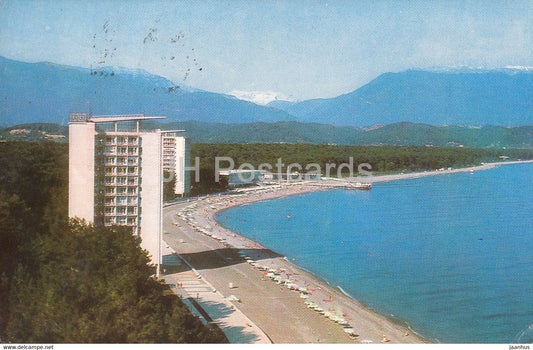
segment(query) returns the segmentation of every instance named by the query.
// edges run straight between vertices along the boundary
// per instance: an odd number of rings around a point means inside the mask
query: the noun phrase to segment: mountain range
[[[269,105],[283,110],[301,120],[338,125],[358,125],[388,124],[404,121],[437,125],[497,125],[508,126],[533,124],[533,75],[531,71],[516,69],[504,69],[502,70],[442,70],[438,72],[411,70],[398,73],[385,73],[366,85],[350,93],[333,98],[309,100],[294,104],[281,104],[274,102]]]
[[[68,123],[68,117],[71,112],[90,112],[96,115],[139,113],[166,116],[168,121],[193,120],[215,122],[247,122],[262,121],[269,122],[296,119],[282,110],[257,105],[231,96],[194,89],[176,84],[165,78],[150,74],[142,70],[128,70],[109,67],[96,70],[59,65],[51,63],[26,63],[0,58],[0,101],[0,125],[5,126],[25,123],[46,122],[62,124]]]
[[[411,70],[398,73],[385,73],[355,91],[333,98],[308,100],[295,103],[284,101],[274,101],[265,107],[227,95],[204,91],[183,86],[162,77],[150,74],[144,71],[109,67],[96,70],[48,63],[25,63],[0,57],[0,126],[40,122],[66,124],[70,112],[89,112],[96,115],[111,114],[142,113],[149,115],[165,115],[169,122],[190,120],[204,122],[234,124],[260,122],[296,121],[344,126],[367,126],[407,122],[437,125],[479,125],[520,126],[533,124],[533,75],[531,71],[516,69],[494,70],[447,70],[431,71]]]

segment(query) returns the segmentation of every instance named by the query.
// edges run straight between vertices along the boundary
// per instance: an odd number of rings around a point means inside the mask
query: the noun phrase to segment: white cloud
[[[294,101],[294,99],[287,97],[281,93],[269,91],[243,91],[235,90],[228,93],[230,95],[234,96],[239,99],[252,102],[261,105],[265,105],[272,101],[277,100]]]

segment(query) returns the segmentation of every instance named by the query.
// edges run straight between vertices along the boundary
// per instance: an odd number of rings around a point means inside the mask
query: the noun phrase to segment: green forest
[[[30,343],[212,343],[228,342],[225,336],[217,326],[204,325],[166,285],[152,277],[154,270],[149,264],[148,253],[140,248],[139,240],[125,227],[95,227],[86,223],[67,219],[68,181],[68,145],[52,142],[35,143],[21,142],[8,142],[0,144],[0,335],[3,342]]]
[[[191,144],[191,166],[195,166],[195,156],[200,158],[200,172],[203,182],[197,185],[191,180],[194,191],[191,195],[225,190],[225,185],[214,182],[215,157],[229,157],[234,160],[235,168],[244,163],[249,163],[256,169],[261,163],[267,163],[273,166],[272,172],[277,172],[276,163],[280,157],[284,165],[283,170],[291,163],[297,163],[304,167],[308,164],[314,163],[318,164],[324,173],[327,163],[338,165],[349,162],[352,156],[355,172],[359,164],[369,163],[374,174],[431,170],[451,167],[456,168],[479,165],[483,162],[492,162],[501,161],[501,156],[508,157],[508,160],[521,160],[533,159],[533,149],[501,149],[411,146],[348,146],[301,144],[216,144]],[[221,162],[221,166],[225,167],[229,166],[227,162]],[[336,176],[336,168],[330,176]]]

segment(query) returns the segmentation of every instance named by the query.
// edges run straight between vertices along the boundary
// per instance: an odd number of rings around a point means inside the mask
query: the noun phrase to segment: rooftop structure
[[[159,119],[164,119],[167,117],[161,116],[146,116],[143,114],[137,114],[115,115],[105,115],[95,116],[89,115],[85,113],[70,113],[70,123],[74,123],[79,122],[83,123],[86,122],[101,123],[112,122],[133,121],[137,121]]]

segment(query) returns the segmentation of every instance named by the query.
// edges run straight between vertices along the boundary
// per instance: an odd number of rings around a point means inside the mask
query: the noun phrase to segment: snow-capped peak
[[[514,66],[508,65],[510,66],[506,66],[505,69],[521,70],[524,71],[533,71],[533,66]]]
[[[528,73],[533,72],[533,67],[529,66],[518,66],[508,65],[501,68],[474,67],[464,66],[449,66],[439,67],[441,66],[427,68],[422,70],[430,72],[439,73],[482,73],[497,72],[501,72],[509,74],[513,74],[522,72],[526,72]]]
[[[257,104],[261,105],[265,105],[275,100],[294,101],[294,99],[289,98],[278,92],[266,91],[245,91],[233,90],[227,94],[233,96],[238,99],[248,101]]]

